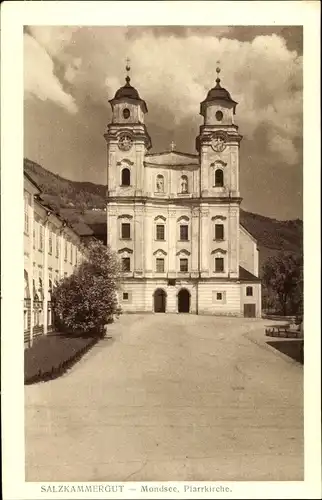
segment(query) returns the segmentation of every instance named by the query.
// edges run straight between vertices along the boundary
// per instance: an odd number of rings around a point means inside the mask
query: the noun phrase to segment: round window
[[[127,108],[126,107],[123,111],[123,116],[126,120],[127,119],[130,117],[130,110]]]
[[[219,110],[217,111],[215,116],[216,116],[217,121],[221,121],[223,119],[223,115],[222,111]]]

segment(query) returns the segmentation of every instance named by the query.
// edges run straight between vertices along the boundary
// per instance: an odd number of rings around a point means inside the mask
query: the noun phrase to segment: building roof
[[[113,107],[114,101],[118,101],[124,99],[132,101],[137,101],[142,107],[143,112],[147,114],[147,106],[144,100],[141,99],[137,90],[137,89],[130,84],[130,78],[128,75],[126,78],[126,84],[118,89],[115,94],[114,98],[109,101]]]
[[[232,99],[230,94],[225,88],[221,87],[220,83],[220,79],[219,78],[215,81],[217,81],[216,86],[211,89],[208,93],[206,98],[204,102],[206,102],[218,100],[225,100],[234,104],[237,105],[237,103]]]
[[[130,85],[130,79],[131,78],[127,77],[126,82],[126,84],[122,87],[118,89],[115,95],[114,99],[129,98],[133,99],[140,100],[140,97],[138,92],[134,87]]]
[[[70,224],[73,230],[80,236],[92,236],[95,234],[94,233],[90,227],[88,225],[81,221],[77,222],[70,223]]]
[[[235,109],[238,103],[232,99],[230,94],[225,88],[221,87],[220,82],[220,78],[218,76],[216,80],[216,86],[210,89],[205,100],[200,104],[200,110],[201,114],[204,114],[206,104],[210,102],[221,101],[225,101],[233,107],[233,111],[235,114]],[[218,75],[220,72],[220,68],[217,67],[216,71]]]
[[[169,167],[170,166],[179,166],[181,167],[189,165],[199,165],[199,156],[187,153],[184,153],[176,151],[166,151],[164,152],[144,155],[146,159],[145,163],[152,165]]]
[[[247,270],[241,266],[239,266],[239,279],[242,281],[254,281],[259,282],[261,281],[260,278],[254,275]]]
[[[24,176],[38,189],[41,193],[41,188],[39,186],[29,173],[28,174],[24,168]]]

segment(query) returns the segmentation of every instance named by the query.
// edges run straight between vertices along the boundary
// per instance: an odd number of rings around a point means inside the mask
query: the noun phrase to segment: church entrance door
[[[165,291],[161,289],[157,289],[154,293],[154,312],[161,313],[165,313],[166,309],[166,293]]]
[[[182,289],[178,294],[178,312],[181,313],[189,313],[190,311],[190,294],[188,290],[184,289]]]

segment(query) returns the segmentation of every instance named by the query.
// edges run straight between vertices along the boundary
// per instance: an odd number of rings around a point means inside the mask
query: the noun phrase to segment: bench
[[[267,326],[265,329],[265,333],[267,336],[280,337],[278,336],[288,337],[292,336],[297,338],[301,336],[301,333],[299,329],[295,330],[290,328],[292,327],[291,326],[288,322],[287,324],[283,324]]]

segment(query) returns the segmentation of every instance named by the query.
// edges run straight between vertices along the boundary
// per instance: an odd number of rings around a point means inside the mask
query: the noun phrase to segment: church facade
[[[199,107],[203,120],[196,142],[197,155],[176,151],[173,144],[168,152],[149,153],[152,144],[144,119],[148,107],[127,76],[125,85],[119,89],[110,101],[112,109],[112,119],[104,136],[107,144],[107,242],[118,254],[121,260],[124,274],[119,300],[124,312],[162,312],[261,317],[261,284],[258,275],[258,250],[256,241],[239,222],[241,198],[239,188],[239,149],[242,138],[235,123],[235,113],[237,104],[226,89],[222,88],[218,73],[216,83]]]

